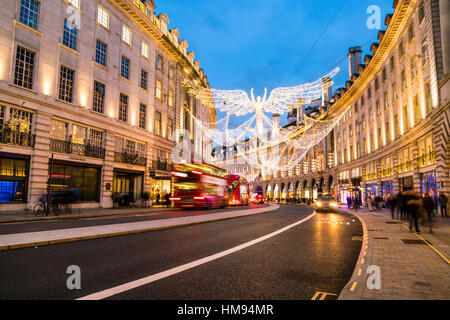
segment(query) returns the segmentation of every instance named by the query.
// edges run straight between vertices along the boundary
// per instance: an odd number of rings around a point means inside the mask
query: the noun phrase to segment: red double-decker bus
[[[217,208],[226,207],[228,203],[227,184],[228,175],[227,171],[218,167],[203,163],[205,164],[188,164],[174,165],[174,171],[172,172],[174,191],[171,200],[177,208]]]
[[[229,205],[236,206],[244,206],[249,204],[250,200],[250,196],[249,189],[250,189],[248,181],[244,178],[238,175],[230,175],[228,178],[228,187]]]

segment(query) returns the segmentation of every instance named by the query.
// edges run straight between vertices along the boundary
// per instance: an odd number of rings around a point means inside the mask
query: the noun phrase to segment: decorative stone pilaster
[[[30,172],[28,198],[28,209],[32,209],[42,196],[47,193],[49,172],[49,158],[51,157],[50,146],[50,133],[51,121],[50,116],[38,112],[36,119],[36,134],[35,147],[33,151],[30,163]]]
[[[418,150],[417,142],[412,145],[412,154],[413,172],[413,189],[416,191],[421,192],[421,177],[416,159],[418,158],[419,151]]]
[[[377,196],[382,196],[382,189],[381,172],[381,160],[377,160],[376,163],[377,181]]]
[[[447,104],[444,110],[436,116],[433,120],[433,139],[435,144],[436,162],[437,163],[436,172],[438,187],[439,185],[438,191],[445,193],[449,198],[450,194],[450,104]]]
[[[107,131],[105,135],[105,157],[103,166],[102,173],[100,188],[100,206],[103,208],[113,208],[114,204],[112,199],[113,191],[113,182],[114,158],[115,144],[114,135],[112,131]]]

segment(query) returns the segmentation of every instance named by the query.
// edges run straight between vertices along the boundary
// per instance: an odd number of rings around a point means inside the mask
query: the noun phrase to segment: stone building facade
[[[217,121],[215,111],[186,93],[186,82],[209,88],[207,78],[185,40],[181,41],[178,29],[168,29],[169,20],[166,14],[154,15],[155,5],[153,0],[6,0],[1,0],[0,31],[0,210],[19,210],[32,207],[49,189],[56,191],[69,189],[76,194],[78,207],[95,207],[112,208],[113,194],[128,193],[137,201],[147,192],[155,199],[171,191],[171,152],[180,136],[179,130],[186,129],[199,150],[211,150],[210,142],[195,133],[192,116],[196,115],[200,120],[210,123]]]

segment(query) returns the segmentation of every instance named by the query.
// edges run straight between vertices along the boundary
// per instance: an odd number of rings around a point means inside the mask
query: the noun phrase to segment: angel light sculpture
[[[189,93],[194,95],[205,104],[211,105],[217,110],[227,114],[224,118],[213,125],[209,127],[198,120],[191,114],[195,121],[197,126],[204,134],[208,138],[219,145],[228,146],[235,146],[238,150],[239,156],[243,157],[251,166],[263,170],[271,170],[286,171],[291,169],[302,160],[308,150],[326,136],[336,124],[336,118],[328,121],[318,121],[305,117],[301,127],[301,135],[288,129],[281,130],[265,113],[283,115],[301,104],[306,104],[323,97],[328,88],[333,85],[332,78],[339,72],[338,68],[316,81],[293,87],[282,87],[274,89],[267,98],[268,89],[264,89],[264,97],[255,97],[253,88],[249,96],[244,90],[229,90],[207,89],[185,83]],[[231,116],[241,117],[253,114],[250,119],[233,129],[229,125]],[[291,150],[287,162],[285,155],[287,150]],[[247,148],[249,140],[254,142],[251,148]],[[244,137],[253,137],[245,142],[243,142]]]

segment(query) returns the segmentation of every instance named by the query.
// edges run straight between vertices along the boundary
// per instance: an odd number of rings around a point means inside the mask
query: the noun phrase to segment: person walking
[[[392,218],[394,221],[395,217],[395,198],[393,194],[391,193],[387,199],[387,203],[391,211]]]
[[[160,196],[160,192],[161,191],[157,190],[156,197],[156,205],[159,206],[160,202],[161,194]]]
[[[409,191],[407,191],[403,194],[402,198],[403,214],[402,220],[409,220],[410,216],[410,212],[408,204],[407,204],[410,199],[411,201],[411,197],[408,194]]]
[[[396,205],[398,212],[399,210],[399,219],[403,219],[404,215],[404,211],[403,194],[400,192],[397,196],[395,200],[395,207]]]
[[[170,193],[166,193],[165,197],[166,203],[167,208],[170,208],[171,204],[170,197]]]
[[[372,212],[373,210],[373,201],[372,196],[369,196],[367,199],[367,206],[369,210],[369,212]]]
[[[354,201],[354,210],[356,213],[359,209],[360,205],[360,200],[358,196],[357,196]]]
[[[422,199],[423,204],[423,208],[428,217],[429,228],[429,232],[433,234],[432,225],[433,212],[435,208],[435,204],[433,199],[429,193],[425,193],[423,200]]]
[[[447,210],[448,200],[447,196],[443,193],[440,193],[439,197],[438,199],[440,204],[441,210],[441,218],[448,217]]]
[[[420,212],[422,207],[422,203],[420,195],[416,192],[414,191],[410,191],[407,195],[409,199],[407,203],[407,206],[409,214],[409,227],[412,233],[413,231],[413,226],[415,227],[416,233],[421,233],[420,229],[419,228],[419,224]]]

